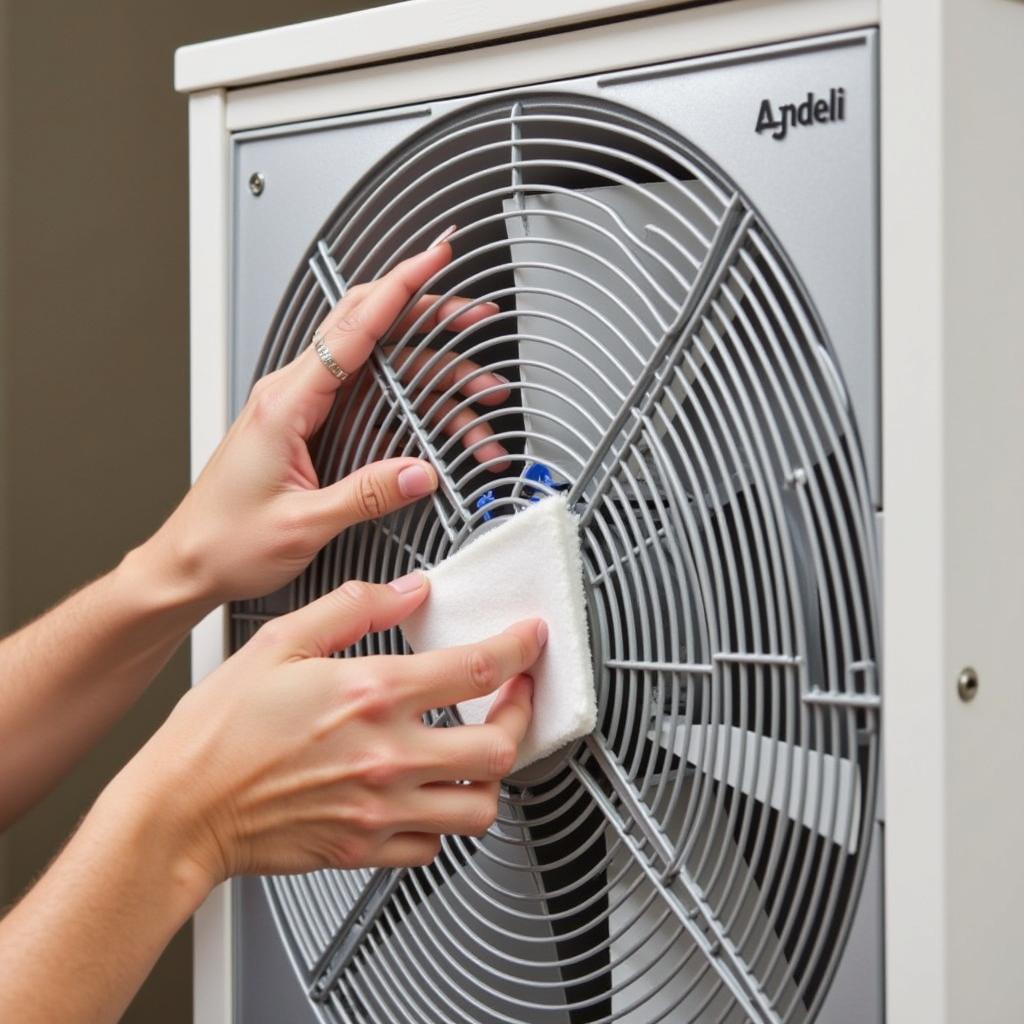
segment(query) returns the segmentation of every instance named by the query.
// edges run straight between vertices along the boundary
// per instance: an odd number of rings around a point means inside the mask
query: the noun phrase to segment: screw
[[[266,182],[264,176],[258,172],[254,172],[250,177],[248,183],[251,194],[257,197],[263,193]]]
[[[971,667],[965,667],[960,671],[957,681],[957,691],[960,698],[965,703],[973,700],[977,695],[979,684],[978,676],[976,670]]]

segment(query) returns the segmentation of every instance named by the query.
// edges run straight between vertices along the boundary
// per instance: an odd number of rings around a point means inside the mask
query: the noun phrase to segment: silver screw
[[[250,177],[248,183],[251,194],[257,197],[263,193],[266,182],[264,176],[258,172],[254,172]]]
[[[976,670],[971,667],[965,667],[960,671],[957,681],[957,691],[960,698],[965,703],[973,700],[977,695],[979,684],[978,676]]]

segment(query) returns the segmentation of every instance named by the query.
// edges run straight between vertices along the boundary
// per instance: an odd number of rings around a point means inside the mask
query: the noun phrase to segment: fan
[[[678,135],[622,106],[581,96],[529,91],[470,104],[427,127],[390,155],[340,203],[290,284],[261,355],[258,376],[292,360],[348,286],[375,278],[454,222],[453,261],[426,290],[498,303],[499,311],[464,331],[392,331],[314,441],[314,460],[325,484],[379,457],[415,455],[430,459],[442,482],[434,499],[344,533],[284,592],[233,606],[233,643],[241,645],[260,622],[355,578],[382,581],[438,562],[495,521],[554,491],[565,493],[580,517],[599,716],[595,733],[505,782],[497,823],[482,840],[447,837],[434,865],[403,871],[328,871],[266,880],[267,893],[301,982],[325,1022],[551,1022],[808,1021],[816,1015],[844,946],[866,866],[880,753],[875,538],[857,432],[845,391],[814,309],[767,225],[722,172]],[[507,377],[512,395],[502,406],[481,411],[441,381],[453,352]],[[448,435],[444,428],[467,408],[509,449],[509,464],[475,457],[482,442],[463,444],[472,423]],[[402,653],[402,634],[393,630],[367,638],[346,654]]]

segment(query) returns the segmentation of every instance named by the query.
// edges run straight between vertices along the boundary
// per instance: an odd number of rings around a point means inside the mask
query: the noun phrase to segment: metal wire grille
[[[513,513],[546,489],[565,489],[581,517],[599,708],[597,732],[504,787],[499,820],[483,840],[448,838],[434,866],[407,871],[331,871],[267,881],[267,890],[300,977],[325,1020],[398,1022],[803,1021],[815,1016],[843,948],[867,855],[876,787],[879,711],[873,526],[852,413],[814,312],[765,224],[719,170],[678,136],[618,106],[571,95],[536,93],[470,105],[396,150],[338,207],[291,283],[262,353],[258,376],[292,360],[347,285],[372,279],[455,222],[454,261],[426,290],[497,303],[501,310],[468,330],[391,333],[356,389],[339,402],[314,447],[323,483],[374,459],[408,453],[429,458],[443,481],[435,500],[343,534],[283,593],[233,608],[234,644],[242,644],[262,620],[354,578],[385,580],[443,559],[489,519]],[[511,399],[486,411],[444,384],[444,355],[458,352],[509,379]],[[510,453],[508,468],[474,457],[483,442],[465,444],[469,423],[449,438],[443,429],[465,408],[490,425]],[[396,629],[361,642],[350,654],[403,652],[402,635]],[[523,478],[540,461],[551,473],[550,485]]]

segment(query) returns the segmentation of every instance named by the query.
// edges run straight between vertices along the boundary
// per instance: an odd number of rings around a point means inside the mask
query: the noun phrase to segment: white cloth
[[[596,720],[596,703],[585,606],[578,522],[562,497],[549,497],[505,520],[429,571],[432,592],[422,606],[402,624],[403,633],[414,652],[472,643],[500,632],[517,621],[535,617],[544,619],[550,629],[548,643],[530,672],[534,680],[533,716],[513,771],[517,771],[593,730]],[[458,704],[465,723],[483,723],[494,695]]]

